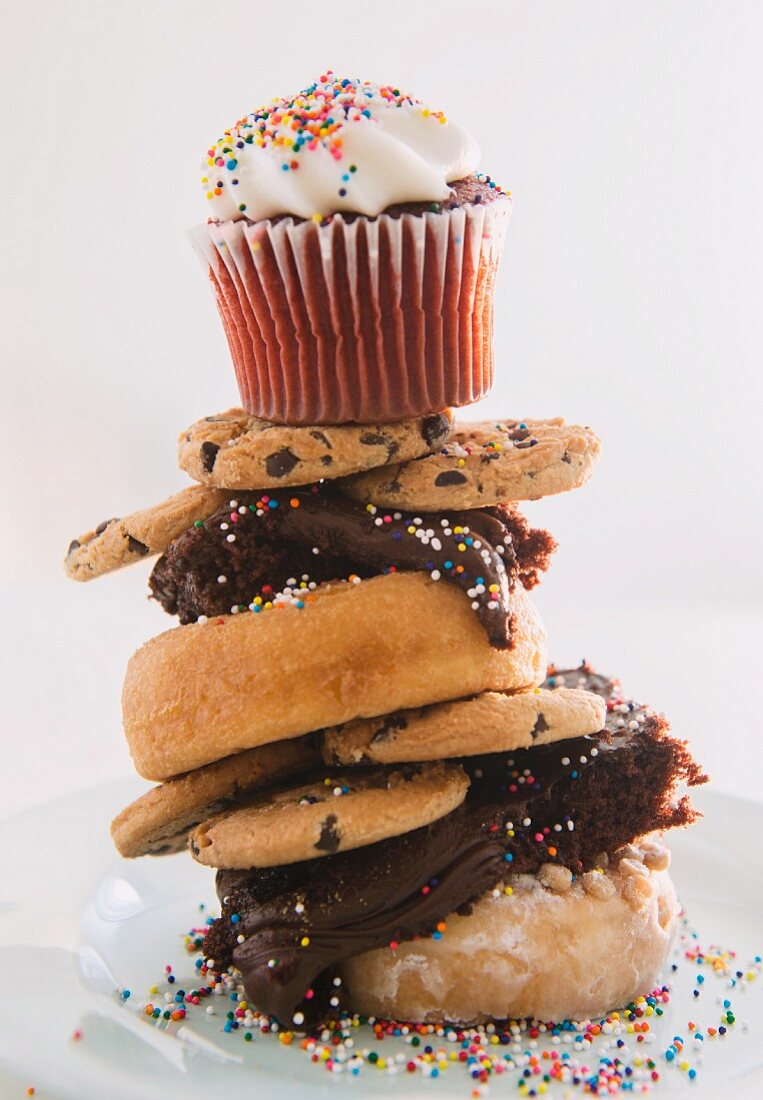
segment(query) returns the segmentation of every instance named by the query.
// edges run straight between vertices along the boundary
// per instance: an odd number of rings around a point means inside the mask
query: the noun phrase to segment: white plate
[[[137,792],[135,783],[123,782],[62,800],[0,823],[0,842],[7,868],[0,893],[0,935],[4,960],[0,1015],[0,1063],[35,1087],[72,1100],[162,1100],[175,1095],[194,1100],[241,1095],[306,1100],[335,1094],[337,1087],[354,1098],[370,1096],[469,1098],[475,1085],[462,1066],[452,1066],[435,1081],[402,1072],[397,1078],[366,1065],[358,1077],[329,1074],[295,1044],[286,1048],[271,1034],[244,1043],[242,1032],[222,1033],[226,1003],[215,997],[215,1017],[195,1008],[174,1035],[147,1019],[139,1009],[169,963],[178,979],[174,987],[161,984],[161,990],[195,987],[193,959],[184,949],[182,935],[199,917],[200,902],[214,912],[213,875],[183,856],[127,862],[116,857],[104,825]],[[728,989],[728,980],[687,961],[679,944],[673,994],[662,1019],[652,1018],[648,1041],[636,1047],[635,1036],[628,1036],[626,1051],[654,1058],[661,1078],[654,1094],[759,1098],[763,1084],[763,977],[746,988]],[[696,827],[672,837],[674,876],[690,922],[703,949],[715,944],[736,950],[739,970],[763,950],[763,854],[757,845],[763,816],[763,806],[710,792],[697,799],[707,815]],[[698,1072],[694,1082],[663,1054],[675,1035],[689,1037],[688,1020],[703,1028],[719,1025],[723,997],[730,997],[738,1019],[725,1038],[708,1039],[698,1054],[690,1040],[682,1053]],[[389,1038],[379,1045],[365,1027],[354,1035],[356,1047],[367,1045],[385,1057],[399,1050],[411,1055],[411,1047]],[[490,1078],[490,1095],[521,1095],[514,1072]],[[554,1082],[547,1095],[581,1095]],[[699,998],[692,997],[697,972],[705,977]],[[594,1068],[598,1061],[596,1045],[584,1060]],[[134,991],[125,1003],[116,990]],[[538,1050],[552,1049],[542,1036]]]

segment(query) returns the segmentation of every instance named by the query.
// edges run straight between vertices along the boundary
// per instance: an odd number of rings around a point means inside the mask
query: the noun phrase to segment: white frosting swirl
[[[209,203],[209,215],[217,221],[245,218],[253,221],[285,214],[316,219],[342,211],[375,216],[394,203],[447,200],[450,182],[473,174],[481,156],[477,144],[465,130],[414,98],[391,86],[338,78],[329,73],[293,99],[281,99],[246,116],[230,129],[208,151],[201,182]]]

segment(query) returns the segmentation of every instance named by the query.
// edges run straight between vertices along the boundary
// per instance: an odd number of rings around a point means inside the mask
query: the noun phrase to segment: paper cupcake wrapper
[[[350,223],[338,218],[325,225],[285,218],[277,221],[211,223],[191,230],[191,239],[212,280],[236,373],[243,406],[250,413],[275,422],[311,424],[395,420],[474,402],[486,394],[493,380],[493,290],[512,202],[504,197],[491,203],[426,214],[382,215],[372,220],[360,216]]]

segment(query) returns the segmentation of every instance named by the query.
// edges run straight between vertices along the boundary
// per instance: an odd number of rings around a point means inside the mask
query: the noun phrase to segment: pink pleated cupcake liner
[[[508,197],[434,213],[333,220],[324,225],[285,218],[277,221],[209,223],[191,231],[191,238],[214,286],[244,408],[250,413],[275,422],[302,424],[392,421],[474,402],[487,393],[493,381],[493,290],[512,204]]]

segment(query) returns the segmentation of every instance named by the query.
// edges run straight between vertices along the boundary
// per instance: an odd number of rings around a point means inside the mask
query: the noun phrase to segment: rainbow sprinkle
[[[166,965],[163,983],[152,986],[147,1000],[136,1007],[142,1017],[172,1033],[196,1011],[213,1018],[207,1024],[248,1044],[265,1040],[299,1048],[315,1066],[331,1074],[355,1077],[367,1072],[383,1072],[387,1077],[417,1075],[428,1080],[462,1071],[472,1098],[489,1096],[491,1082],[498,1078],[514,1085],[520,1097],[569,1096],[574,1089],[584,1095],[651,1094],[667,1074],[678,1072],[692,1082],[699,1076],[705,1050],[729,1035],[738,1021],[729,995],[719,999],[719,1010],[708,1025],[690,1018],[678,1034],[665,1016],[674,992],[669,982],[636,999],[622,1011],[614,1011],[597,1020],[551,1022],[513,1020],[471,1028],[375,1019],[345,1013],[306,1034],[297,1033],[305,1017],[296,1012],[291,1029],[249,1005],[237,972],[215,973],[213,960],[204,960],[203,941],[211,916],[204,926],[192,928],[184,937],[185,950],[195,958],[196,979],[188,989],[177,989],[173,967]],[[757,955],[743,968],[737,965],[735,952],[713,944],[704,951],[685,918],[672,974],[682,966],[700,970],[738,990],[757,980],[763,969],[762,956]],[[705,973],[694,974],[696,1000],[706,983]],[[124,1005],[133,998],[130,989],[118,994]],[[447,930],[443,921],[439,936]],[[330,1002],[338,1007],[338,996]]]
[[[427,526],[424,517],[395,510],[382,509],[368,503],[365,508],[374,531],[389,543],[389,564],[379,571],[383,574],[398,572],[393,560],[397,544],[404,540],[413,539],[431,550],[432,560],[424,563],[430,578],[436,582],[444,578],[458,582],[466,593],[475,612],[483,607],[490,611],[498,610],[504,597],[499,584],[489,582],[482,574],[483,566],[470,576],[458,557],[470,550],[478,554],[486,569],[494,564],[492,551],[469,526],[454,522],[443,515],[434,520],[430,515],[426,519],[437,526]],[[308,574],[288,578],[283,590],[278,591],[266,584],[247,602],[230,605],[230,613],[235,615],[247,611],[258,614],[264,611],[281,610],[291,607],[300,610],[315,599],[314,592],[318,585]],[[223,542],[235,543],[237,539],[236,527],[254,518],[262,518],[280,509],[297,509],[302,505],[299,496],[280,496],[262,492],[254,502],[245,504],[236,499],[230,500],[228,516],[218,524]],[[502,558],[512,553],[512,537],[507,532],[502,545],[497,543],[493,549]],[[360,584],[362,579],[355,573],[345,578],[349,583]],[[222,572],[216,579],[220,586],[228,583],[229,577]],[[312,547],[313,555],[320,555],[320,548]],[[208,617],[201,615],[197,621],[206,622]],[[435,560],[437,555],[444,555],[441,563]],[[208,525],[202,521],[195,525],[202,528]],[[317,485],[310,490],[317,493]]]
[[[248,145],[279,150],[285,155],[281,167],[284,172],[297,171],[303,156],[319,148],[326,150],[338,162],[343,160],[343,134],[349,124],[376,124],[368,105],[410,109],[437,124],[445,124],[447,120],[443,112],[430,109],[418,99],[392,85],[375,85],[368,81],[338,77],[328,70],[319,79],[292,98],[277,98],[240,119],[207,149],[206,170],[201,180],[207,199],[212,200],[223,193],[224,186],[237,184],[238,153]],[[340,197],[358,168],[351,163],[341,177]]]
[[[307,155],[318,151],[336,161],[337,198],[345,200],[362,166],[346,162],[345,140],[349,127],[379,125],[380,115],[390,110],[403,110],[433,126],[447,124],[445,113],[429,107],[419,99],[391,84],[379,84],[336,75],[329,70],[292,98],[278,97],[241,118],[208,147],[204,156],[201,183],[206,199],[213,204],[224,194],[231,199],[241,215],[247,216],[244,188],[239,186],[246,173],[247,147],[275,153],[277,167],[285,176],[298,171]],[[509,194],[485,173],[475,173],[477,179],[498,194]],[[324,221],[323,215],[314,212],[311,219],[319,224]],[[428,208],[436,212],[440,205],[433,201]],[[478,194],[474,201],[479,205],[483,196]]]

